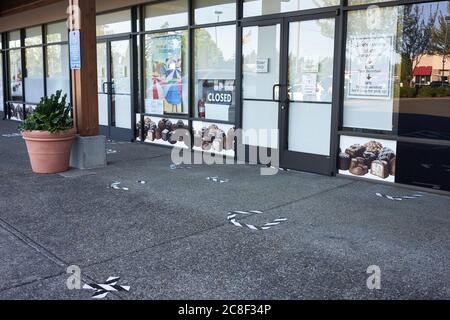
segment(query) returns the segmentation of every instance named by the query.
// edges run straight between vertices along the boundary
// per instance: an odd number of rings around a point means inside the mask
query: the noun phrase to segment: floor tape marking
[[[261,226],[259,226],[248,224],[242,223],[237,221],[237,217],[241,215],[262,214],[263,212],[261,211],[253,210],[251,211],[233,211],[228,213],[227,220],[233,225],[238,227],[245,228],[255,231],[262,231],[271,229],[273,227],[280,225],[280,224],[288,221],[288,219],[284,218],[278,218]]]
[[[423,194],[415,194],[408,196],[394,196],[378,193],[376,193],[377,196],[383,198],[388,199],[393,201],[397,201],[410,200],[421,198],[423,197]]]

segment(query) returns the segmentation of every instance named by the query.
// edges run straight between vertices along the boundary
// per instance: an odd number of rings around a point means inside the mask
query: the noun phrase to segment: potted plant
[[[59,90],[54,94],[49,97],[43,97],[32,115],[29,116],[19,127],[26,144],[33,172],[46,174],[63,172],[69,170],[70,155],[73,142],[76,136],[76,131],[73,127],[73,121],[70,115],[70,106],[66,103],[67,95],[61,96],[63,91]]]

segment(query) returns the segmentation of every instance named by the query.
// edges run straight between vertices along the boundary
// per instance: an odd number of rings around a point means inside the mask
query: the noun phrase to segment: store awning
[[[414,71],[413,72],[413,76],[431,76],[432,74],[432,66],[422,66],[418,67],[415,67]]]

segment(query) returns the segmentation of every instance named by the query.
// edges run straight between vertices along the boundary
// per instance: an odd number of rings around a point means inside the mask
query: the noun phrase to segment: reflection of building
[[[414,79],[414,83],[420,85],[428,85],[434,81],[442,81],[442,77],[444,74],[444,81],[448,81],[449,74],[450,70],[450,59],[447,58],[445,62],[445,67],[443,71],[443,60],[442,55],[424,55],[421,59],[419,64],[415,68],[413,72]]]

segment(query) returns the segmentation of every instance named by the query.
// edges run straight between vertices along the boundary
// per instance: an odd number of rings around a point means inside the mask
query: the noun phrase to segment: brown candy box
[[[346,149],[345,153],[346,153],[352,157],[353,158],[362,157],[364,152],[366,151],[366,147],[363,146],[359,144],[355,144]]]
[[[389,177],[389,166],[388,162],[381,160],[376,160],[372,162],[371,169],[371,174],[380,178],[385,179],[388,177]]]
[[[346,171],[350,169],[351,159],[351,157],[346,153],[342,153],[342,151],[339,155],[339,169],[342,170]]]

